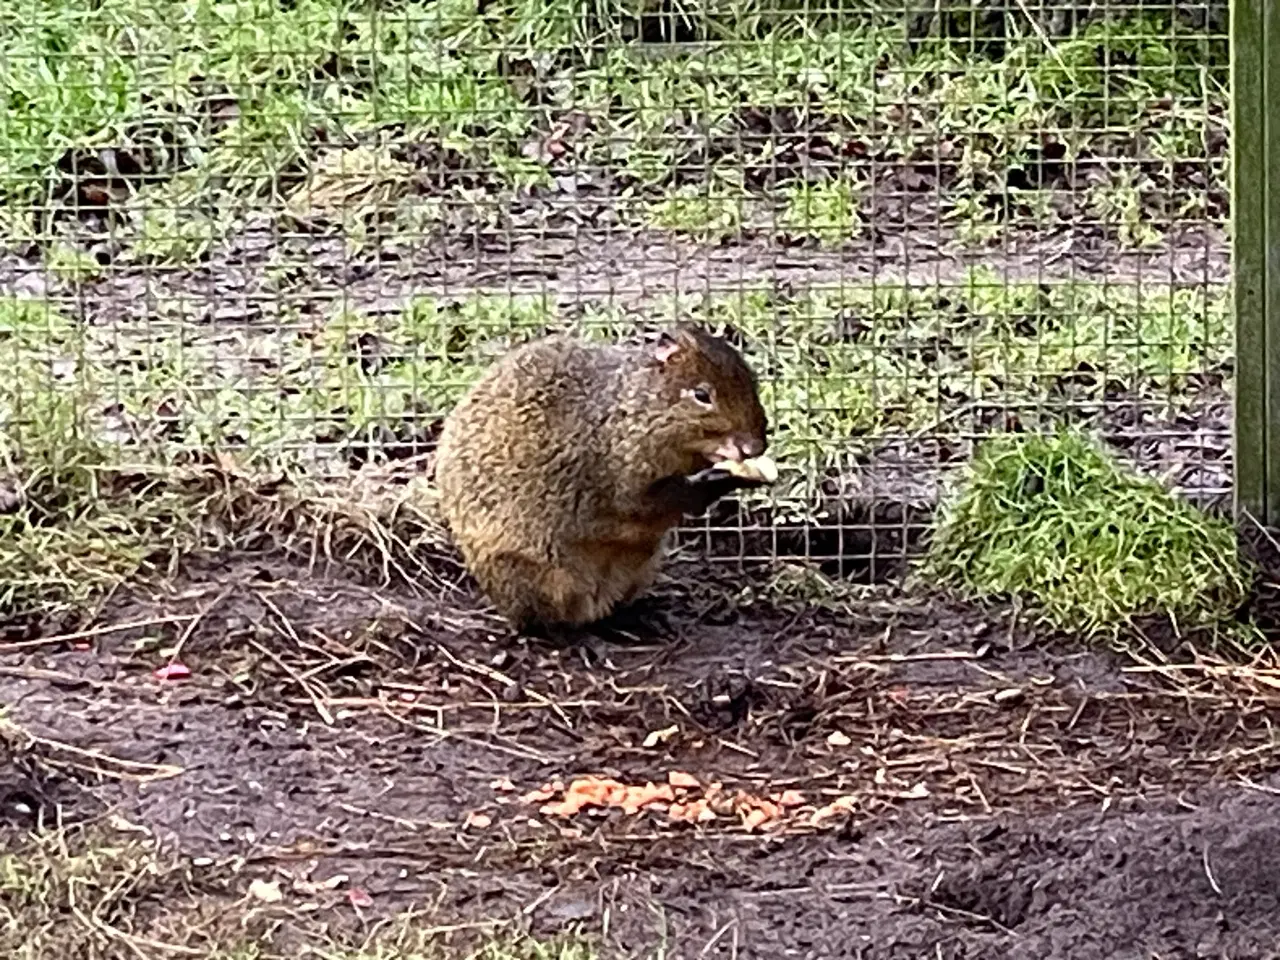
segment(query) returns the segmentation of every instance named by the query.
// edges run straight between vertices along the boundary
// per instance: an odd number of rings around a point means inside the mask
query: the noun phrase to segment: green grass
[[[845,29],[829,33],[779,34],[752,44],[710,46],[695,54],[651,61],[626,48],[613,51],[600,69],[582,71],[574,98],[587,112],[603,114],[612,157],[627,156],[622,173],[637,190],[663,187],[672,202],[694,193],[677,172],[706,166],[705,154],[713,156],[717,175],[737,167],[748,184],[774,176],[801,175],[777,211],[785,229],[835,219],[834,236],[851,231],[849,183],[871,179],[873,157],[880,170],[899,162],[940,174],[940,215],[945,219],[1042,228],[1082,218],[1097,221],[1123,244],[1142,247],[1172,219],[1222,214],[1220,198],[1209,204],[1205,190],[1170,176],[1174,164],[1205,157],[1220,196],[1224,181],[1225,73],[1185,47],[1173,52],[1165,28],[1149,17],[1119,17],[1091,27],[1048,51],[1035,36],[1015,40],[998,59],[975,56],[962,45],[931,45],[908,55],[894,30]],[[1076,162],[1092,163],[1113,157],[1140,183],[1090,184],[1070,171]],[[792,127],[810,138],[805,159],[785,153]],[[1093,210],[1080,211],[1073,196],[1084,191],[1094,195]],[[1051,156],[1043,183],[1028,182]],[[747,189],[752,201],[769,201],[769,192]],[[782,117],[783,133],[769,128],[768,116]],[[823,194],[815,218],[810,193]],[[578,149],[604,162],[589,143]],[[902,183],[889,183],[881,191],[902,190]]]
[[[55,243],[48,248],[45,255],[45,268],[52,275],[73,284],[93,281],[101,278],[105,272],[101,264],[92,256],[65,243]]]
[[[596,953],[589,942],[570,936],[548,941],[542,941],[532,938],[511,938],[504,942],[495,940],[484,946],[475,956],[475,960],[593,960]]]
[[[623,313],[605,301],[582,304],[570,321],[552,298],[534,295],[480,294],[459,298],[420,297],[399,313],[370,315],[339,307],[318,325],[298,318],[257,334],[225,328],[193,328],[180,319],[108,328],[79,326],[37,301],[0,301],[0,348],[7,348],[18,374],[0,389],[0,411],[8,411],[11,447],[38,451],[30,462],[90,444],[155,463],[168,463],[212,449],[232,450],[262,465],[314,466],[318,456],[337,467],[350,444],[413,443],[447,412],[488,363],[519,342],[554,330],[571,329],[596,337],[617,338],[682,317],[741,332],[746,356],[761,376],[763,397],[774,426],[774,447],[790,478],[775,493],[797,509],[811,483],[863,456],[884,436],[964,436],[985,410],[1015,410],[1026,429],[1052,428],[1068,412],[1088,418],[1117,390],[1145,404],[1176,410],[1194,401],[1203,374],[1229,375],[1230,328],[1225,294],[1194,288],[1139,288],[1089,283],[1008,283],[979,268],[955,284],[916,286],[889,283],[660,299],[642,313]]]
[[[0,351],[8,374],[0,384],[0,470],[14,502],[0,516],[0,609],[11,615],[54,614],[81,607],[134,573],[165,543],[175,550],[191,540],[196,521],[186,519],[195,501],[180,496],[143,466],[127,465],[104,445],[99,433],[104,369],[89,358],[84,331],[38,302],[0,301]]]
[[[726,184],[722,181],[714,180],[707,184],[692,183],[676,189],[661,199],[650,203],[647,219],[648,225],[680,232],[704,239],[728,238],[740,233],[744,218],[744,202],[741,185]]]
[[[304,919],[285,932],[269,910],[245,896],[250,880],[218,865],[198,867],[153,842],[96,826],[33,835],[0,854],[0,954],[11,960],[48,960],[54,956],[99,960],[127,956],[145,960],[182,955],[219,960],[284,960],[299,957],[297,942],[285,943],[284,937],[301,933],[308,939],[305,956],[320,960],[592,960],[597,955],[590,940],[570,933],[544,939],[507,932],[499,921],[476,943],[458,947],[432,930],[430,919],[423,912],[394,918],[365,935],[338,936],[327,929],[328,912],[308,912],[313,922]]]
[[[823,246],[836,247],[856,234],[863,222],[858,206],[861,189],[844,176],[815,184],[803,182],[792,185],[784,191],[786,205],[779,225],[783,232],[794,237],[815,239]]]
[[[43,302],[0,299],[0,358],[8,372],[0,384],[0,616],[50,620],[82,614],[119,584],[141,575],[160,575],[183,553],[272,536],[347,540],[344,549],[352,558],[367,547],[380,556],[371,561],[386,566],[388,545],[400,534],[412,537],[414,520],[394,535],[384,529],[378,516],[383,501],[360,502],[358,491],[349,488],[347,502],[331,499],[324,487],[306,483],[300,469],[307,458],[302,446],[316,447],[323,414],[348,415],[350,396],[341,390],[342,365],[321,368],[336,378],[329,391],[297,390],[283,397],[277,389],[250,390],[247,370],[221,363],[221,341],[189,344],[157,338],[155,328],[131,342],[125,332],[76,324]],[[235,457],[235,441],[254,443],[256,456],[230,471],[213,457]],[[282,495],[278,484],[279,470],[292,468],[296,486]],[[361,423],[344,421],[355,437]],[[243,362],[252,368],[250,349]]]
[[[394,925],[392,933],[380,935],[374,945],[360,949],[322,949],[317,956],[322,960],[455,960],[537,960],[594,960],[597,954],[590,942],[577,936],[565,935],[545,940],[534,937],[498,934],[478,947],[462,950],[445,948],[439,937],[422,934],[411,921]]]
[[[265,0],[185,0],[176,4],[163,0],[24,0],[7,8],[0,23],[16,42],[9,49],[7,84],[12,109],[3,129],[5,150],[0,151],[0,182],[13,191],[26,178],[48,174],[67,146],[125,141],[139,149],[152,147],[159,170],[193,164],[244,177],[277,172],[305,150],[302,135],[352,133],[390,123],[411,123],[411,132],[451,133],[484,115],[499,114],[510,123],[516,103],[492,66],[497,54],[467,47],[481,26],[461,5],[402,4],[395,14],[378,19],[367,9],[319,0],[303,0],[287,6]],[[340,75],[330,83],[320,82],[335,59]],[[177,138],[176,145],[157,148],[161,132]]]
[[[497,68],[498,53],[484,27],[465,4],[401,4],[393,14],[379,16],[369,8],[314,0],[285,5],[271,0],[103,0],[23,0],[0,11],[0,34],[7,36],[5,83],[8,107],[0,126],[0,196],[12,204],[69,207],[80,203],[66,169],[78,166],[90,180],[102,174],[105,155],[126,177],[111,187],[110,204],[122,217],[112,233],[132,247],[132,259],[146,263],[187,263],[200,258],[238,219],[267,205],[278,209],[321,160],[319,144],[358,145],[393,127],[399,144],[431,136],[468,143],[483,138],[487,166],[513,166],[531,119]]]
[[[214,889],[195,883],[181,863],[160,854],[154,845],[121,834],[70,830],[47,833],[0,854],[0,954],[13,960],[42,960],[54,956],[104,958],[124,954],[146,958],[170,954],[163,947],[174,943],[218,955],[201,928],[216,917],[217,907],[227,908]],[[209,898],[205,903],[199,902],[193,888]]]
[[[1250,588],[1250,571],[1238,554],[1234,529],[1228,521],[1209,517],[1149,479],[1120,466],[1081,433],[1068,431],[1044,435],[996,437],[985,443],[937,518],[935,535],[924,568],[926,576],[956,586],[972,597],[1018,601],[1051,627],[1081,635],[1113,638],[1139,618],[1165,615],[1181,630],[1225,623],[1236,613]]]
[[[22,0],[0,12],[0,31],[13,38],[6,50],[7,112],[0,126],[0,195],[15,204],[71,205],[69,166],[95,178],[109,161],[128,174],[111,188],[110,206],[122,215],[113,232],[141,263],[187,263],[201,258],[245,216],[266,207],[282,215],[319,176],[335,183],[331,159],[362,152],[383,157],[378,169],[343,169],[350,188],[329,190],[336,225],[360,248],[380,210],[413,196],[504,203],[532,190],[550,190],[555,169],[604,170],[616,195],[641,199],[630,221],[705,236],[726,236],[755,223],[841,240],[858,230],[857,202],[872,174],[900,163],[936,172],[943,220],[1043,226],[1046,214],[1074,218],[1073,194],[1089,189],[1095,199],[1088,215],[1103,219],[1123,243],[1146,246],[1177,216],[1220,215],[1205,189],[1172,176],[1175,163],[1207,159],[1212,190],[1222,191],[1226,88],[1217,53],[1192,36],[1170,44],[1168,25],[1149,15],[1118,16],[1046,45],[1034,32],[1012,39],[998,56],[976,56],[964,43],[930,43],[910,52],[900,23],[871,27],[851,16],[834,28],[808,16],[763,25],[747,0],[697,12],[697,23],[711,25],[709,42],[656,55],[637,41],[594,51],[583,43],[592,23],[624,23],[635,10],[623,5],[522,0],[480,17],[462,0],[399,3],[386,11],[329,0],[181,0]],[[484,188],[415,182],[404,157],[427,142],[463,156]],[[1088,186],[1069,172],[1076,162],[1100,157],[1135,164],[1128,181]],[[1032,201],[1017,177],[1033,171],[1051,148],[1058,166]],[[804,157],[799,155],[792,131],[805,131]],[[558,161],[530,147],[555,145]],[[573,134],[554,133],[567,118]]]
[[[352,947],[333,944],[316,948],[310,955],[319,960],[593,960],[598,954],[587,939],[571,935],[563,935],[548,939],[498,933],[478,946],[462,948],[447,946],[442,937],[423,930],[422,925],[411,920],[395,921],[363,947]],[[248,955],[244,960],[276,960],[278,954],[268,949]]]

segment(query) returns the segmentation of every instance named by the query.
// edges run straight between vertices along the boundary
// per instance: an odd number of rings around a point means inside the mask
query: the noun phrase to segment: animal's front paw
[[[683,482],[692,490],[705,490],[711,488],[721,489],[727,491],[742,485],[742,481],[726,470],[719,467],[710,467],[685,477]]]

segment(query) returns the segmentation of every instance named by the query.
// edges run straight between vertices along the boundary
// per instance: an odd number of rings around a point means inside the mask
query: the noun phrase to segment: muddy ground
[[[955,958],[1275,957],[1280,946],[1280,742],[1274,734],[1278,699],[1262,685],[1135,667],[1137,660],[1038,635],[1008,610],[977,609],[918,591],[876,586],[824,606],[762,595],[749,575],[676,565],[653,603],[668,622],[649,631],[558,646],[512,639],[460,578],[417,591],[267,554],[192,560],[170,584],[117,595],[83,637],[14,639],[0,649],[0,695],[9,719],[41,742],[10,735],[6,843],[41,818],[140,825],[240,897],[253,877],[283,881],[284,902],[264,909],[278,919],[263,936],[289,957],[318,934],[368,932],[379,919],[416,907],[461,944],[492,919],[545,935],[572,929],[597,938],[601,956]],[[755,831],[731,815],[693,826],[656,809],[547,815],[523,795],[549,783],[595,773],[633,784],[664,781],[674,771],[759,796],[797,790],[804,803]],[[152,672],[175,657],[192,676],[159,681]],[[1169,660],[1187,662],[1192,652],[1167,647]]]

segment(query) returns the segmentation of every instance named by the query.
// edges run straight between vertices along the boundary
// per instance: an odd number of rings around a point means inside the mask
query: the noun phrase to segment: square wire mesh
[[[861,579],[889,576],[914,547],[945,479],[992,430],[1045,430],[1065,421],[1095,426],[1120,453],[1204,504],[1220,503],[1230,489],[1226,3],[778,3],[761,0],[487,0],[377,3],[334,0],[12,0],[0,14],[0,83],[8,106],[0,125],[0,347],[13,364],[0,398],[14,458],[52,424],[127,459],[165,463],[216,453],[337,477],[372,461],[429,455],[443,415],[485,365],[513,344],[554,329],[625,338],[675,319],[697,319],[730,336],[760,373],[782,478],[777,491],[721,505],[687,529],[688,545],[725,560],[804,558]]]

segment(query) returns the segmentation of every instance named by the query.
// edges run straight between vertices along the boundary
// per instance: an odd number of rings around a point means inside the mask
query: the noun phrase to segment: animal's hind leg
[[[646,594],[656,578],[661,561],[661,553],[656,549],[651,555],[633,558],[633,562],[625,565],[615,571],[615,591],[619,599],[616,607],[607,618],[607,625],[625,633],[648,635],[671,633],[672,622],[659,600]]]
[[[629,569],[626,574],[625,585],[621,591],[621,603],[628,604],[635,602],[652,586],[656,578],[661,561],[661,555],[660,550],[656,550]]]
[[[582,626],[598,619],[608,612],[591,577],[580,575],[565,567],[532,560],[519,554],[505,553],[490,558],[475,567],[475,577],[501,615],[520,631],[541,632],[547,628]]]

